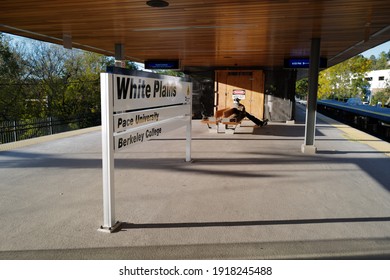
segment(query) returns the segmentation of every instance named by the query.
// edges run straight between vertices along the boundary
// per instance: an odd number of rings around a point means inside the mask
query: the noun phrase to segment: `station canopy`
[[[390,39],[390,0],[384,0],[232,0],[166,0],[167,7],[153,7],[143,0],[3,0],[0,3],[0,31],[44,41],[67,45],[111,56],[115,54],[115,44],[123,44],[126,59],[138,62],[153,59],[163,60],[176,59],[180,61],[181,69],[192,67],[212,68],[231,67],[282,67],[285,58],[310,56],[311,38],[321,38],[321,56],[328,59],[328,66],[336,64]],[[160,0],[151,0],[152,4],[161,4]]]

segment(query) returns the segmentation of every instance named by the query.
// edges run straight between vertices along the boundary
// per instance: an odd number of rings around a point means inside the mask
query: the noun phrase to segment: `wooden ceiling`
[[[278,67],[283,65],[284,57],[310,56],[311,38],[321,38],[321,56],[328,58],[328,65],[333,65],[390,39],[390,0],[240,0],[209,0],[205,1],[187,0],[167,0],[170,6],[163,8],[154,8],[146,5],[146,0],[0,0],[0,31],[51,42],[62,44],[65,37],[71,37],[73,47],[89,50],[113,56],[115,43],[124,43],[126,59],[141,62],[148,59],[180,59],[182,70],[191,66],[210,68],[233,67]]]

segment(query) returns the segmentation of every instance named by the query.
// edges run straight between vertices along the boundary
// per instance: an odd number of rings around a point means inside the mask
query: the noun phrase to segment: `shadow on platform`
[[[356,223],[379,222],[390,222],[390,217],[360,217],[358,218],[335,218],[313,219],[306,219],[284,220],[274,220],[252,221],[242,221],[220,222],[198,222],[176,223],[157,223],[137,224],[125,222],[122,222],[121,227],[117,230],[136,229],[161,228],[188,228],[211,227],[226,227],[257,226],[280,225],[293,225],[312,224],[345,223]]]

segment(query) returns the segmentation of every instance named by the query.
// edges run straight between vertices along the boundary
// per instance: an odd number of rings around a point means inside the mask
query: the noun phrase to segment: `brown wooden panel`
[[[3,0],[0,3],[0,31],[8,32],[61,44],[64,33],[71,35],[75,47],[92,50],[106,54],[113,54],[115,43],[124,43],[126,58],[142,62],[147,59],[180,59],[182,66],[226,67],[281,66],[285,57],[296,56],[308,56],[310,52],[310,40],[314,37],[321,38],[321,55],[327,57],[332,65],[377,44],[390,39],[390,0],[341,0],[337,1],[315,0],[248,0],[244,1],[230,0],[213,0],[207,1],[185,0],[167,0],[171,4],[166,8],[152,8],[146,5],[147,0]]]
[[[265,76],[263,71],[254,71],[253,74],[252,89],[252,93],[250,105],[250,113],[261,119],[265,118],[264,117],[264,99],[265,101],[264,88]]]
[[[216,83],[216,89],[217,87],[216,93],[216,97],[217,103],[215,104],[216,106],[216,110],[220,110],[226,108],[227,108],[227,76],[228,72],[226,71],[216,71],[216,79],[215,77]]]
[[[240,90],[245,90],[245,99],[241,100],[241,104],[243,104],[248,112],[263,120],[264,112],[264,72],[260,70],[218,70],[216,73],[216,82],[218,90],[217,93],[218,105],[218,109],[233,107],[233,92],[235,89]]]

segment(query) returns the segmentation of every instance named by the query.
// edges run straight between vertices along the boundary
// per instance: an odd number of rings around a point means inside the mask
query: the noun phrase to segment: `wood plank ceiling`
[[[244,0],[240,1],[228,0],[210,0],[206,1],[188,0],[167,0],[170,6],[163,8],[154,8],[146,5],[146,0],[1,0],[0,4],[0,31],[61,44],[64,37],[71,36],[74,47],[93,51],[113,56],[115,43],[124,43],[126,59],[141,62],[147,59],[180,59],[182,69],[192,66],[211,68],[232,67],[282,67],[284,57],[309,56],[312,37],[321,38],[321,56],[329,58],[329,65],[335,64],[363,51],[390,39],[390,0]]]

